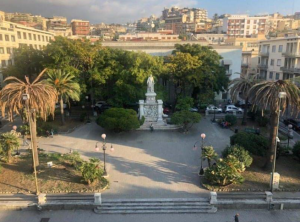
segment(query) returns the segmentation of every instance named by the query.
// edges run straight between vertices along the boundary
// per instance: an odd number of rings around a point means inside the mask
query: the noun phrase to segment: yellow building
[[[1,85],[3,81],[3,77],[1,73],[1,69],[13,64],[14,62],[13,53],[14,49],[19,47],[23,45],[26,45],[35,49],[41,49],[47,45],[50,41],[53,38],[54,34],[49,32],[28,27],[16,23],[8,22],[4,21],[0,11],[0,83]]]
[[[264,35],[259,35],[255,38],[229,38],[225,40],[225,44],[236,46],[240,46],[242,49],[242,61],[241,74],[244,75],[248,73],[249,74],[255,74],[257,73],[257,69],[259,57],[259,41],[264,40],[266,39]]]

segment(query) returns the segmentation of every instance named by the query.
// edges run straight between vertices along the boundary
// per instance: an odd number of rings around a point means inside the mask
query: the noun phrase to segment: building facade
[[[229,38],[236,38],[249,37],[261,34],[267,35],[269,33],[268,20],[269,16],[257,17],[251,17],[247,15],[232,15],[223,19],[223,31],[227,34]]]
[[[25,45],[39,50],[46,46],[50,41],[53,38],[54,34],[49,32],[28,27],[24,26],[20,24],[9,22],[4,21],[0,19],[0,28],[1,26],[0,33],[0,70],[6,67],[14,63],[14,59],[13,55],[14,49],[18,48]],[[3,77],[0,71],[0,79],[1,85],[3,81]]]
[[[72,33],[74,35],[84,36],[89,35],[90,31],[90,23],[89,21],[77,20],[75,19],[71,21]]]
[[[292,79],[292,78],[300,76],[300,37],[288,37],[286,38],[278,38],[269,40],[261,41],[259,43],[259,63],[258,67],[260,76],[261,79],[277,81],[276,80]]]
[[[179,39],[179,35],[166,34],[158,33],[140,33],[142,32],[134,34],[129,34],[119,35],[119,37],[118,41],[181,41],[181,39]]]

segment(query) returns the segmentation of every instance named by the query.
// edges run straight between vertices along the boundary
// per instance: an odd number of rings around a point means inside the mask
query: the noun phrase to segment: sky
[[[161,16],[161,13],[164,7],[168,8],[173,6],[203,8],[208,10],[209,17],[212,17],[214,13],[223,14],[247,14],[252,15],[279,12],[284,15],[289,14],[294,14],[294,12],[300,12],[300,0],[0,0],[0,11],[11,12],[23,12],[41,15],[45,17],[59,16],[63,16],[67,17],[69,22],[72,19],[79,19],[88,20],[93,24],[104,22],[107,23],[118,23],[122,24],[134,21],[144,17],[148,17],[151,15]]]

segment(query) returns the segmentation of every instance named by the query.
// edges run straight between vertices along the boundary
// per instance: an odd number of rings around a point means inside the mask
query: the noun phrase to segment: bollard
[[[101,205],[102,203],[101,193],[95,193],[94,196],[94,204],[97,205]]]
[[[210,204],[217,204],[217,193],[215,192],[210,192]]]
[[[42,205],[46,203],[46,194],[41,193],[41,194],[38,195],[38,204],[41,205]]]

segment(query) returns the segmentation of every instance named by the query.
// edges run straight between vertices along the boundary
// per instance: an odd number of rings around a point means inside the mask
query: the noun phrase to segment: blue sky
[[[164,7],[178,6],[181,7],[197,7],[207,9],[210,17],[215,13],[222,14],[226,13],[233,14],[248,14],[252,15],[257,14],[262,14],[278,12],[282,14],[291,14],[300,10],[300,0],[0,0],[0,10],[11,12],[28,12],[34,14],[40,14],[46,17],[50,17],[56,15],[66,16],[69,20],[73,19],[84,19],[89,20],[93,23],[98,23],[102,22],[111,23],[124,23],[133,21],[143,17],[148,17],[153,14],[159,16]]]

